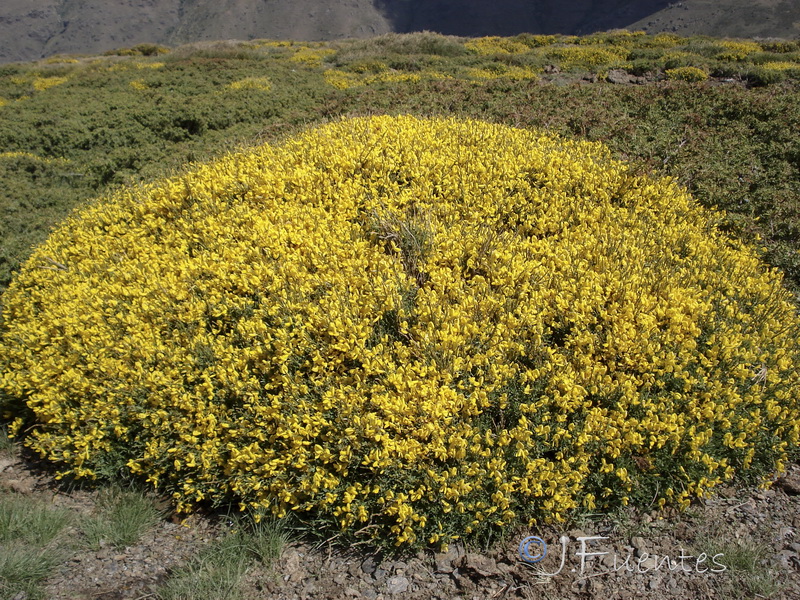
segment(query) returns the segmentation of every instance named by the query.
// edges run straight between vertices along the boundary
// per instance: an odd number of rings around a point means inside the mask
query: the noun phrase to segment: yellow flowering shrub
[[[132,89],[139,91],[145,91],[150,89],[148,84],[144,81],[140,79],[135,80],[130,80],[129,84]]]
[[[346,89],[360,85],[360,78],[358,74],[345,71],[338,69],[329,69],[324,72],[323,77],[328,84],[338,89]]]
[[[165,62],[147,62],[124,60],[123,61],[117,62],[109,66],[108,70],[113,72],[118,71],[125,71],[133,69],[140,70],[144,70],[148,69],[157,70],[165,67]]]
[[[43,91],[52,87],[60,85],[68,81],[68,77],[37,77],[39,76],[33,78],[32,83],[33,88],[37,91]]]
[[[295,42],[291,40],[255,40],[246,44],[250,46],[250,47],[257,48],[263,47],[268,48],[284,48],[293,47],[295,44]]]
[[[551,45],[555,43],[559,40],[559,36],[555,35],[533,34],[526,34],[517,35],[514,40],[524,44],[530,48],[533,48]]]
[[[624,46],[578,45],[568,45],[559,47],[548,47],[541,49],[546,57],[557,62],[563,71],[582,70],[594,70],[603,66],[610,67],[617,66],[629,56],[629,49]]]
[[[270,91],[272,84],[270,79],[264,75],[260,77],[249,77],[233,82],[228,85],[229,89],[237,90],[252,89],[264,91]]]
[[[0,108],[1,108],[6,105],[9,104],[9,100],[6,99],[2,97],[0,97]]]
[[[763,51],[761,46],[753,41],[740,40],[736,41],[730,40],[724,40],[719,43],[724,49],[715,56],[718,60],[737,61],[741,61],[746,60],[751,54]]]
[[[760,66],[765,69],[773,71],[777,71],[800,70],[800,63],[795,62],[783,61],[771,61],[761,64]]]
[[[6,152],[0,152],[0,160],[6,159],[7,160],[23,159],[24,160],[46,164],[68,164],[69,160],[59,157],[57,158],[41,157],[33,153],[21,151],[8,151]]]
[[[490,36],[486,37],[474,38],[465,43],[465,47],[480,55],[511,54],[520,54],[529,52],[531,48],[530,46],[510,38],[497,36]]]
[[[506,79],[519,81],[520,80],[538,80],[538,73],[534,70],[528,67],[521,67],[513,65],[505,65],[501,63],[497,63],[493,69],[479,68],[472,67],[465,69],[465,74],[469,79],[486,80]]]
[[[68,57],[62,56],[53,56],[43,60],[44,64],[78,64],[79,60],[75,58]]]
[[[300,47],[295,54],[292,55],[289,60],[298,63],[311,67],[317,67],[321,66],[326,57],[330,56],[336,53],[335,50],[328,48],[322,48]]]
[[[374,73],[366,72],[359,72],[355,73],[338,69],[329,69],[324,72],[323,77],[328,84],[338,89],[347,89],[355,87],[366,86],[382,83],[418,82],[424,79],[445,79],[451,77],[431,70],[413,73],[391,70]]]
[[[666,70],[665,74],[668,80],[676,81],[697,82],[701,82],[708,79],[708,74],[703,70],[699,68],[691,66],[685,66]]]
[[[662,58],[664,64],[666,68],[675,68],[683,66],[691,66],[694,64],[702,64],[703,61],[703,57],[695,53],[683,51],[672,51],[664,54]]]
[[[313,129],[281,144],[242,152],[152,185],[122,190],[72,216],[36,250],[5,293],[0,352],[0,408],[31,449],[62,466],[60,472],[88,478],[127,470],[170,492],[183,512],[202,501],[228,502],[282,516],[289,514],[396,545],[436,544],[525,522],[559,520],[574,508],[601,509],[631,501],[684,504],[739,472],[761,475],[779,469],[800,438],[798,318],[779,274],[764,267],[753,250],[716,230],[717,215],[700,207],[672,181],[637,175],[601,145],[475,121],[386,116],[344,120]]]
[[[648,36],[642,40],[642,44],[650,47],[671,48],[683,44],[683,38],[673,33],[661,32],[663,33],[658,33],[652,36]]]

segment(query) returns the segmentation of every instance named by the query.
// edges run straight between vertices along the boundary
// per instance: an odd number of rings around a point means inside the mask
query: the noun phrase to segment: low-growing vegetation
[[[259,41],[188,46],[173,50],[144,46],[99,56],[0,66],[0,203],[7,217],[0,225],[0,291],[16,279],[1,299],[0,408],[15,434],[70,475],[113,479],[130,473],[171,494],[182,511],[206,502],[303,520],[299,527],[399,546],[445,543],[461,536],[488,538],[517,524],[563,518],[574,509],[606,509],[629,502],[686,503],[735,476],[759,482],[798,453],[796,297],[800,284],[798,43],[611,32],[583,37],[547,36],[465,39],[425,33],[325,43]],[[459,115],[455,121],[389,117],[338,122],[340,116],[375,114]],[[609,70],[626,71],[646,85],[615,85],[604,80]],[[96,542],[107,537],[99,520],[89,527]],[[242,151],[263,140],[275,145]]]
[[[678,178],[701,202],[727,210],[731,228],[750,239],[760,234],[770,263],[786,271],[790,287],[800,282],[800,256],[797,251],[797,138],[791,133],[798,129],[797,79],[800,49],[795,41],[728,42],[711,38],[614,32],[582,37],[520,35],[513,38],[457,38],[425,33],[326,43],[263,41],[190,45],[173,50],[143,45],[97,57],[53,57],[37,63],[0,66],[0,191],[0,290],[4,289],[29,253],[72,208],[112,187],[153,178],[194,161],[207,159],[239,146],[280,138],[324,117],[363,112],[457,114],[528,127],[543,127],[565,135],[604,141],[621,157]],[[582,75],[602,76],[612,68],[653,79],[652,84],[608,92],[608,83],[578,88]],[[681,79],[700,79],[700,71],[715,81],[740,81],[726,86],[683,87]],[[567,85],[546,85],[548,78]]]
[[[74,557],[88,550],[99,548],[101,540],[120,548],[137,543],[143,534],[155,524],[158,513],[150,497],[130,491],[114,492],[109,488],[104,493],[107,498],[114,498],[113,502],[99,502],[97,515],[93,519],[81,520],[69,509],[55,506],[43,496],[0,490],[0,598],[45,598],[44,582]]]
[[[753,250],[716,231],[717,215],[699,207],[672,182],[636,174],[601,146],[475,121],[379,117],[330,124],[283,143],[236,154],[157,184],[122,191],[72,216],[37,250],[6,293],[1,391],[15,431],[30,425],[27,444],[70,475],[87,478],[127,471],[171,493],[183,512],[202,501],[317,520],[320,531],[366,532],[376,543],[435,544],[527,523],[561,520],[575,507],[604,510],[633,501],[684,504],[737,474],[755,479],[781,469],[799,439],[797,311],[777,272],[764,270]]]
[[[287,541],[286,534],[277,522],[265,520],[259,522],[245,521],[239,518],[231,521],[230,530],[200,550],[195,557],[174,572],[159,590],[159,597],[163,600],[233,600],[242,597],[244,575],[252,565],[262,565],[268,568],[280,555]]]

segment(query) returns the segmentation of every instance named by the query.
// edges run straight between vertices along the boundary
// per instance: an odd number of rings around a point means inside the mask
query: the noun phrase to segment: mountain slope
[[[630,24],[628,28],[645,30],[651,33],[666,31],[673,32],[683,35],[700,35],[742,37],[772,37],[797,38],[800,34],[800,3],[795,0],[749,0],[745,2],[733,2],[721,0],[685,0],[670,5]]]
[[[723,36],[797,37],[800,33],[800,3],[793,0],[689,0],[673,3],[663,0],[498,0],[351,0],[336,2],[332,0],[123,0],[111,3],[104,0],[4,0],[0,12],[0,62],[32,60],[60,53],[95,53],[145,42],[173,45],[202,40],[267,38],[305,40],[327,40],[351,37],[367,37],[384,33],[427,30],[456,35],[512,35],[520,32],[583,34],[615,28],[644,29],[651,33],[662,31]]]

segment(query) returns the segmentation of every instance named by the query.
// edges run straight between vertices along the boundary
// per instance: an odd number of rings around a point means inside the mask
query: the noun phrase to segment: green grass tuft
[[[135,491],[112,488],[101,492],[100,501],[101,514],[86,519],[82,525],[82,529],[90,546],[94,549],[99,548],[104,542],[119,548],[124,548],[137,542],[145,532],[156,524],[162,515],[151,497]]]
[[[171,577],[159,590],[159,596],[164,600],[235,600],[242,597],[242,579],[248,568],[256,561],[268,566],[279,557],[288,539],[279,522],[267,520],[256,523],[237,518],[232,521],[232,527],[229,533],[208,545],[198,556],[173,573]]]

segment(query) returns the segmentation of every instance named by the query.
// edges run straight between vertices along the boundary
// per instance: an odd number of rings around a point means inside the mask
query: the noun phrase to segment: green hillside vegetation
[[[141,46],[101,57],[64,57],[0,67],[0,290],[56,222],[89,198],[126,183],[147,180],[243,146],[277,139],[321,121],[341,115],[396,113],[463,115],[524,127],[542,127],[570,137],[604,141],[618,155],[643,169],[673,176],[701,202],[727,210],[730,229],[751,239],[760,234],[769,262],[785,270],[790,287],[800,283],[800,256],[797,249],[800,145],[797,83],[800,78],[800,44],[791,41],[755,42],[617,32],[583,37],[533,36],[471,40],[428,34],[389,35],[369,40],[324,43],[260,42],[193,45],[170,51],[153,46]],[[609,69],[620,69],[652,80],[646,85],[616,86],[602,81]],[[583,86],[581,79],[595,73],[601,83]]]
[[[187,512],[203,501],[282,516],[309,513],[311,529],[365,528],[378,544],[426,545],[472,535],[486,539],[521,523],[563,519],[568,511],[653,502],[683,506],[736,475],[753,483],[781,469],[798,451],[796,294],[800,289],[800,102],[800,44],[611,32],[584,37],[546,36],[464,39],[425,33],[330,43],[255,42],[202,44],[170,50],[147,44],[97,57],[63,57],[0,68],[0,153],[3,313],[0,328],[0,411],[14,433],[29,431],[26,446],[59,465],[61,475],[105,479],[132,475],[159,487]]]

